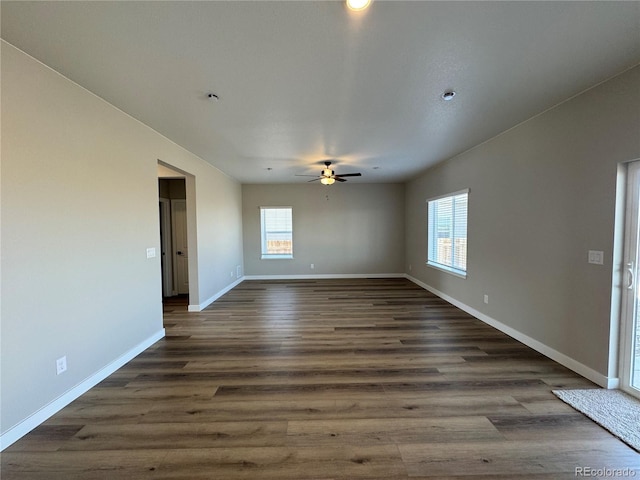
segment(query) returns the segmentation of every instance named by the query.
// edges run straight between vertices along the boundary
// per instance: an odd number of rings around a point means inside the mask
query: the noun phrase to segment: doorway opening
[[[189,186],[187,174],[171,168],[163,163],[159,163],[158,168],[159,215],[163,311],[187,310],[192,298],[190,294],[194,286],[190,283],[191,274],[189,253],[190,249],[189,208],[187,197]]]
[[[159,178],[159,193],[161,254],[163,298],[178,297],[185,297],[188,304],[189,285],[188,262],[188,242],[186,204],[186,183],[184,178]]]

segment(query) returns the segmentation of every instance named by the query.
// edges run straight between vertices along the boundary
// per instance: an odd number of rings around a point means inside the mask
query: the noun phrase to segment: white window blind
[[[293,258],[292,237],[292,207],[261,207],[261,233],[262,259],[275,258]]]
[[[467,266],[467,229],[468,207],[468,190],[428,201],[428,259],[427,264],[459,275],[466,276]]]

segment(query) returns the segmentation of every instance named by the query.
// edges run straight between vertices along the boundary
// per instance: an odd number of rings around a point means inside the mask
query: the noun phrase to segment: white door
[[[173,254],[171,246],[172,245],[171,226],[170,200],[161,198],[159,200],[160,228],[161,262],[162,278],[162,287],[163,297],[169,297],[178,293],[173,290]]]
[[[173,245],[174,261],[174,284],[178,294],[189,294],[188,260],[187,226],[186,200],[171,200]]]
[[[639,246],[640,240],[639,230],[640,224],[640,161],[629,164],[627,174],[626,201],[624,265],[623,271],[624,277],[623,282],[621,336],[621,388],[627,392],[640,398],[640,323],[638,319],[640,308],[638,295],[640,291],[638,273]]]

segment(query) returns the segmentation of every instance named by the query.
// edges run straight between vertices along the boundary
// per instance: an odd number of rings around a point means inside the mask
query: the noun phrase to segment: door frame
[[[624,186],[624,241],[622,261],[620,268],[621,280],[620,279],[621,299],[619,334],[619,385],[620,389],[640,399],[640,389],[632,386],[632,369],[634,365],[635,355],[633,351],[635,343],[635,333],[637,328],[638,308],[638,296],[640,283],[638,263],[640,256],[640,161],[633,161],[625,165],[626,172]]]
[[[173,165],[158,158],[158,178],[180,178],[185,180],[186,197],[187,205],[187,223],[188,249],[189,253],[188,262],[189,288],[189,302],[188,311],[201,311],[199,288],[198,259],[197,226],[197,221],[196,210],[197,206],[196,195],[196,175]]]

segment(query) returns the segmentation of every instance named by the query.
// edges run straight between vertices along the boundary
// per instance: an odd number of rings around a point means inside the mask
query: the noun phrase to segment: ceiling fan
[[[313,182],[319,180],[322,184],[327,185],[332,185],[335,181],[344,182],[348,181],[343,177],[350,177],[361,176],[361,173],[350,173],[338,175],[331,169],[331,161],[324,161],[325,168],[321,170],[321,175],[308,182]],[[295,175],[298,176],[315,176],[313,175]]]

